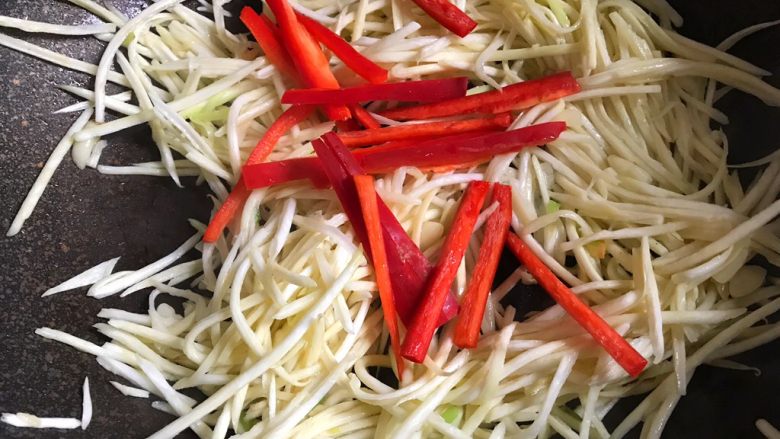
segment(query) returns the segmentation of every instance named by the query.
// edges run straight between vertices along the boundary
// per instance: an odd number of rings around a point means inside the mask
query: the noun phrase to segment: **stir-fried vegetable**
[[[292,128],[310,116],[313,112],[313,108],[306,106],[293,106],[283,113],[268,129],[252,151],[246,161],[246,165],[251,166],[263,162],[271,153],[280,138]],[[241,208],[249,193],[243,179],[239,179],[228,197],[212,219],[204,235],[204,242],[216,242],[226,227]]]
[[[451,78],[411,81],[393,83],[361,85],[334,90],[326,89],[292,89],[285,92],[282,98],[282,103],[291,104],[352,104],[373,101],[426,102],[433,102],[465,96],[468,81],[466,77]]]
[[[464,37],[470,33],[478,24],[457,7],[446,0],[413,0],[417,5],[441,25],[460,37]]]
[[[420,302],[431,267],[428,261],[418,248],[410,239],[396,218],[382,201],[378,200],[378,209],[385,247],[388,266],[393,275],[391,279],[394,298],[394,305],[403,321],[409,323]],[[369,255],[373,255],[370,238],[361,211],[362,206],[352,177],[365,174],[359,165],[336,135],[331,133],[318,140],[313,141],[313,145],[329,182],[333,186],[358,238],[366,249]],[[441,315],[435,317],[438,326],[451,319],[455,314],[457,305],[453,297],[447,297],[439,308]]]
[[[314,88],[336,89],[340,86],[332,73],[327,59],[318,44],[304,27],[300,23],[293,9],[286,0],[268,0],[267,3],[277,20],[282,37],[282,41],[291,57],[300,75],[307,86]],[[350,117],[349,110],[343,105],[326,105],[325,111],[329,118],[335,121],[348,119]]]
[[[431,122],[362,130],[339,134],[340,138],[347,147],[353,148],[374,145],[400,140],[427,139],[470,132],[506,128],[511,124],[511,118],[509,114],[503,114],[498,116],[455,121]]]
[[[350,105],[350,110],[352,114],[353,120],[358,121],[363,128],[370,129],[377,129],[382,126],[376,120],[366,109],[359,105],[355,104]]]
[[[401,352],[404,357],[416,363],[422,363],[427,353],[446,299],[450,293],[450,288],[467,248],[475,224],[490,185],[484,182],[471,182],[468,187],[461,202],[448,235],[441,248],[438,260],[428,280],[424,296],[409,326],[403,343]]]
[[[355,175],[354,182],[359,200],[371,253],[377,286],[379,292],[384,319],[389,331],[391,343],[396,362],[396,369],[399,376],[403,376],[404,370],[404,363],[401,354],[401,341],[397,317],[391,277],[384,241],[379,211],[377,204],[378,196],[374,189],[374,179],[367,175]]]
[[[262,49],[264,54],[275,67],[279,69],[282,74],[289,78],[293,79],[298,78],[298,74],[289,55],[283,45],[277,28],[270,20],[267,16],[258,14],[251,8],[247,6],[242,9],[240,17],[243,22]]]
[[[464,293],[453,342],[460,348],[472,348],[476,347],[487,302],[510,225],[512,212],[511,187],[505,185],[497,184],[493,186],[492,201],[498,204],[496,209],[490,215],[485,223],[483,240],[477,258],[477,263],[472,272],[467,289]]]
[[[412,120],[427,119],[472,113],[478,113],[497,114],[513,110],[519,110],[528,108],[540,103],[552,101],[571,95],[581,90],[579,85],[569,71],[559,74],[514,84],[501,89],[433,103],[410,107],[403,107],[383,112],[383,116],[397,120]]]
[[[530,146],[537,146],[556,139],[565,130],[565,124],[560,122],[551,122],[505,132],[476,135],[464,135],[440,138],[426,141],[406,143],[402,145],[383,145],[354,151],[353,155],[367,173],[389,172],[404,166],[413,166],[423,169],[441,168],[446,167],[461,168],[484,162],[497,155],[517,151]],[[260,188],[302,179],[309,179],[317,185],[324,181],[321,167],[316,158],[301,158],[246,166],[244,173],[245,184],[250,188]]]
[[[385,69],[379,66],[361,54],[339,36],[321,24],[303,15],[298,14],[298,19],[302,25],[306,28],[313,37],[332,51],[334,55],[341,59],[350,69],[371,83],[376,84],[381,84],[387,81],[388,73]]]
[[[647,362],[631,345],[606,322],[563,284],[550,270],[528,247],[517,235],[511,234],[508,238],[509,247],[517,258],[540,284],[570,316],[586,329],[593,337],[630,375],[636,377],[644,370]]]

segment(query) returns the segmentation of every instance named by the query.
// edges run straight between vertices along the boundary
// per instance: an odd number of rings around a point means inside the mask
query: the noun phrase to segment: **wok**
[[[101,369],[93,357],[34,335],[35,328],[47,326],[78,334],[98,343],[104,341],[90,326],[97,321],[96,314],[102,307],[118,307],[139,311],[147,309],[147,295],[138,293],[123,299],[116,297],[98,301],[73,292],[42,299],[42,291],[103,260],[122,255],[116,270],[136,268],[163,256],[190,236],[187,217],[207,221],[210,205],[204,189],[187,180],[185,189],[179,189],[168,179],[153,177],[102,176],[93,171],[80,171],[66,158],[22,232],[14,238],[0,237],[0,413],[24,411],[46,416],[80,416],[82,380],[89,375],[95,414],[88,430],[26,430],[0,425],[0,438],[122,438],[145,437],[171,421],[171,417],[150,407],[150,400],[124,397],[107,382],[118,378]],[[58,83],[90,87],[92,79],[0,47],[0,229],[6,230],[45,159],[75,118],[73,114],[55,115],[51,112],[74,102],[74,98],[54,88]],[[668,424],[664,436],[670,438],[742,438],[761,437],[753,423],[760,416],[780,426],[780,341],[740,356],[737,360],[762,370],[760,377],[752,372],[700,367]],[[712,45],[750,24],[780,19],[780,2],[771,0],[671,1],[686,20],[681,33]],[[780,109],[765,107],[758,99],[731,92],[719,105],[732,119],[725,129],[731,141],[731,162],[738,163],[763,156],[777,147],[776,132]],[[95,19],[64,1],[2,0],[0,14],[42,21],[73,24]],[[100,162],[115,164],[157,159],[148,129],[139,127],[108,138],[109,146]],[[780,75],[780,28],[773,28],[745,39],[732,52],[768,70]],[[27,35],[8,33],[96,64],[101,44],[93,39]],[[519,288],[511,295],[520,313],[545,306],[540,296]],[[614,427],[640,400],[635,398],[620,403],[607,418],[607,425]],[[143,0],[114,0],[115,5],[131,16],[147,3]],[[777,77],[768,80],[780,87]],[[506,261],[505,270],[515,263]]]

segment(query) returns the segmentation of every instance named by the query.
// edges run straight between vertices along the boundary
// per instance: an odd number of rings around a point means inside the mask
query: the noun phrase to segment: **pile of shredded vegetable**
[[[334,30],[364,55],[389,70],[390,82],[468,75],[473,94],[567,70],[572,72],[583,88],[579,93],[522,111],[512,122],[511,129],[552,121],[564,121],[569,128],[548,145],[502,155],[471,169],[433,173],[407,166],[376,177],[376,190],[423,253],[435,262],[469,181],[501,182],[512,189],[512,227],[526,245],[651,363],[638,378],[631,378],[558,304],[537,314],[501,304],[516,284],[535,282],[522,266],[490,292],[477,348],[460,350],[453,345],[454,320],[439,330],[422,365],[408,362],[398,384],[377,379],[377,368],[396,369],[372,271],[335,192],[301,181],[254,190],[230,230],[213,244],[200,242],[206,225],[192,219],[193,237],[165,257],[137,270],[112,273],[116,260],[107,261],[50,290],[44,296],[87,285],[94,299],[152,289],[146,314],[103,308],[94,327],[109,340],[99,346],[53,328],[40,328],[37,333],[95,356],[100,365],[121,377],[113,385],[128,397],[154,397],[153,406],[178,418],[151,437],[164,439],[190,427],[200,437],[344,438],[491,437],[621,437],[642,422],[642,437],[657,438],[698,366],[744,367],[727,358],[780,337],[780,324],[765,320],[780,311],[780,282],[751,262],[756,254],[780,267],[780,154],[742,166],[762,169],[750,186],[740,184],[739,169],[727,166],[728,142],[720,127],[729,120],[712,104],[732,88],[755,95],[770,105],[780,105],[780,91],[760,80],[767,72],[725,52],[739,39],[776,23],[753,26],[711,49],[672,31],[682,20],[663,0],[455,0],[478,26],[464,38],[453,35],[421,11],[402,0],[300,0],[291,4],[298,12]],[[202,1],[196,12],[175,0],[157,0],[133,18],[89,0],[69,0],[105,21],[95,26],[63,26],[0,17],[0,26],[53,34],[90,35],[108,42],[99,65],[92,65],[0,33],[0,45],[96,76],[94,90],[62,86],[85,101],[60,110],[80,114],[46,163],[7,234],[18,234],[59,164],[69,152],[77,165],[106,174],[149,175],[171,178],[178,184],[191,175],[210,186],[218,209],[239,177],[242,165],[263,134],[287,107],[279,101],[291,84],[245,33],[232,33],[225,28],[225,0]],[[100,164],[105,136],[148,123],[161,160],[118,166]],[[306,120],[284,135],[267,160],[272,161],[313,155],[312,140],[333,129],[333,123]],[[482,214],[457,272],[452,290],[461,295],[476,264],[487,214]],[[601,421],[621,398],[646,393],[642,403],[611,432]],[[77,428],[82,423],[72,418],[42,424],[23,414],[2,417],[19,425]],[[330,66],[342,86],[361,81],[334,56]],[[157,300],[164,294],[182,299],[183,313]],[[374,114],[386,108],[380,103],[367,108],[383,125],[403,124]],[[205,396],[198,401],[180,391],[196,387]],[[107,96],[107,82],[127,89]],[[181,261],[194,248],[201,258]],[[761,419],[761,431],[774,430]]]

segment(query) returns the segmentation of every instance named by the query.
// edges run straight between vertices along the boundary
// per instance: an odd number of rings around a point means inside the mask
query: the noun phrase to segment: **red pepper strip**
[[[444,27],[460,37],[464,37],[470,33],[478,24],[448,0],[413,0],[424,12]]]
[[[594,338],[624,370],[634,377],[638,376],[647,364],[647,360],[632,347],[628,342],[566,286],[556,276],[533,252],[516,234],[510,233],[507,239],[508,246],[512,252],[538,282],[558,304]]]
[[[246,188],[242,178],[237,183],[231,191],[228,197],[218,210],[209,223],[202,240],[207,243],[213,243],[217,241],[226,227],[233,219],[236,214],[241,208],[251,192],[251,190]]]
[[[363,245],[367,256],[370,260],[370,244],[362,217],[360,206],[355,186],[352,177],[356,175],[363,175],[363,172],[350,172],[342,163],[338,154],[337,149],[328,144],[326,144],[322,138],[311,141],[322,168],[338,197],[344,211],[347,215],[359,240]]]
[[[344,62],[344,64],[357,74],[373,84],[381,84],[387,81],[388,77],[388,71],[367,58],[359,52],[350,44],[332,31],[318,22],[298,13],[298,20],[309,32],[315,39],[327,47],[333,54]]]
[[[283,112],[271,125],[263,135],[254,148],[245,162],[245,166],[263,163],[271,153],[281,137],[283,136],[296,125],[304,121],[314,113],[314,107],[308,106],[292,106]]]
[[[500,127],[495,128],[482,130],[472,131],[456,135],[448,136],[444,137],[440,136],[434,136],[419,138],[389,141],[372,147],[371,149],[372,153],[384,150],[389,150],[393,149],[404,148],[415,145],[424,145],[430,142],[436,142],[445,139],[456,141],[460,141],[471,138],[477,138],[493,132],[501,132],[506,131]]]
[[[445,173],[453,171],[460,169],[466,169],[473,168],[482,164],[485,160],[479,160],[468,163],[463,163],[456,165],[447,165],[431,167],[424,168],[423,170],[427,172],[436,173]]]
[[[244,170],[244,175],[248,181],[247,185],[252,188],[262,188],[308,178],[316,188],[326,188],[330,186],[329,182],[323,171],[318,157],[305,157],[264,163],[257,165],[247,166]],[[378,153],[383,157],[391,158],[397,154],[391,150],[408,147],[427,145],[428,139],[415,139],[411,140],[395,141],[365,149],[353,150],[353,155],[360,163],[366,155]],[[429,140],[441,140],[450,139],[461,142],[466,139],[475,138],[486,134],[486,132],[475,132],[454,136]],[[428,167],[422,169],[436,172],[442,172],[461,168],[459,163]],[[487,159],[481,158],[474,163],[470,162],[464,167],[469,167],[475,164],[479,164]],[[380,173],[369,169],[368,173]],[[486,158],[493,155],[485,154]]]
[[[509,85],[500,90],[496,90],[448,100],[435,103],[409,107],[405,107],[384,111],[382,115],[394,120],[419,120],[471,113],[497,113],[528,108],[537,104],[554,100],[576,93],[580,90],[580,86],[570,72],[565,72],[542,78]]]
[[[420,364],[425,357],[434,334],[441,310],[465,253],[475,224],[490,186],[487,182],[478,181],[470,183],[461,202],[450,230],[441,249],[439,260],[433,270],[423,299],[408,330],[402,348],[402,355],[407,359]]]
[[[405,324],[410,323],[422,295],[432,267],[430,263],[417,246],[410,238],[393,214],[383,201],[379,198],[378,203],[387,252],[389,266],[392,267],[394,291],[398,292],[395,302],[400,315]],[[363,174],[363,169],[346,147],[334,133],[326,133],[323,137],[331,147],[337,153],[344,168],[352,175]],[[442,313],[438,326],[442,325],[451,319],[457,314],[458,306],[454,296],[449,296],[442,309]]]
[[[488,160],[495,155],[519,150],[527,146],[541,145],[556,139],[566,128],[566,124],[562,122],[551,122],[536,125],[516,130],[492,133],[479,137],[458,136],[446,137],[405,147],[371,153],[369,148],[363,151],[356,151],[356,156],[361,164],[371,173],[380,173],[392,171],[402,166],[415,166],[422,169],[449,165],[470,164],[478,160]]]
[[[265,0],[277,20],[284,44],[306,86],[313,88],[338,89],[340,87],[330,68],[328,60],[319,45],[297,19],[295,12],[286,0]],[[333,121],[349,119],[350,115],[348,108],[342,105],[327,105],[324,109],[327,116]]]
[[[339,132],[349,132],[361,130],[360,125],[353,119],[349,119],[342,121],[336,121],[335,124],[336,127]]]
[[[277,25],[266,15],[262,14],[261,18],[266,25],[273,33],[273,35],[278,45],[283,48],[285,46],[282,42],[282,36]],[[290,61],[291,66],[293,64],[292,60],[289,55],[284,48],[286,55]]]
[[[339,133],[339,137],[347,147],[353,148],[378,144],[396,140],[407,140],[437,136],[444,136],[452,134],[457,134],[494,128],[507,128],[513,120],[509,114],[494,116],[495,117],[452,121],[433,122],[392,126],[388,127],[343,133]]]
[[[279,70],[282,75],[292,78],[297,78],[298,76],[292,61],[286,51],[276,34],[277,30],[274,24],[265,16],[258,15],[253,8],[247,6],[243,8],[240,15],[240,19],[249,30],[262,49],[269,61]]]
[[[384,315],[384,320],[388,328],[392,348],[395,356],[398,376],[402,376],[404,371],[404,363],[400,353],[400,337],[392,286],[377,201],[379,197],[375,192],[374,179],[368,175],[356,175],[353,180],[356,188],[371,249],[371,258],[373,262],[376,282],[378,287],[381,305]]]
[[[359,105],[354,104],[349,106],[351,112],[354,120],[357,120],[364,128],[369,129],[377,129],[382,127],[376,120],[366,109]]]
[[[245,165],[256,165],[265,161],[281,137],[294,126],[308,118],[313,113],[314,108],[310,106],[292,106],[283,113],[266,131],[246,160]],[[238,181],[225,201],[211,220],[204,234],[203,240],[209,244],[217,241],[226,227],[241,208],[244,202],[252,191],[246,187],[243,176]]]
[[[492,199],[498,203],[498,207],[488,218],[485,224],[484,235],[477,259],[477,262],[466,290],[464,294],[454,336],[454,344],[461,348],[476,348],[488,296],[493,283],[501,254],[505,243],[512,217],[512,210],[511,187],[499,184],[494,184]]]
[[[392,280],[395,304],[402,321],[408,324],[413,316],[422,296],[429,273],[432,268],[429,262],[407,234],[396,218],[382,200],[377,200],[389,267],[393,275]],[[361,213],[352,176],[366,174],[353,156],[334,133],[327,133],[322,138],[311,142],[319,158],[318,168],[324,171],[337,194],[359,240],[370,256],[371,248]],[[451,295],[443,307],[438,325],[444,324],[457,314],[457,302]]]
[[[293,89],[286,91],[282,97],[281,102],[287,104],[353,104],[371,101],[428,102],[436,102],[465,96],[469,80],[465,77],[455,77],[453,78],[411,81],[380,84],[367,84],[337,89]]]
[[[397,309],[405,326],[410,324],[419,304],[427,282],[432,266],[417,246],[409,237],[388,207],[382,202],[379,207],[384,228],[385,245],[388,249],[388,263],[390,267],[399,267],[391,269]],[[449,295],[443,305],[437,326],[441,326],[456,316],[458,311],[457,301],[453,295]],[[387,221],[391,221],[388,227],[384,225]]]
[[[556,139],[566,128],[565,122],[549,122],[509,131],[485,134],[481,136],[465,135],[446,137],[395,148],[377,147],[355,150],[352,155],[367,173],[376,174],[391,171],[403,166],[415,166],[421,169],[428,169],[449,166],[471,165],[489,160],[495,155],[518,151],[525,147],[542,145]],[[307,157],[266,163],[244,167],[244,176],[247,187],[255,189],[308,178],[321,183],[325,178],[320,161],[315,157]]]

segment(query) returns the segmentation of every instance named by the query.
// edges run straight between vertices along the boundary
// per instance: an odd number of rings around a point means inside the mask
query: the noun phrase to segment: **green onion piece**
[[[205,108],[200,111],[194,112],[190,114],[189,119],[194,123],[198,123],[205,124],[205,123],[227,119],[229,108],[224,106],[220,106],[215,108]]]
[[[135,37],[135,36],[134,32],[130,32],[123,42],[121,46],[128,47]]]
[[[200,113],[207,113],[216,109],[216,107],[223,105],[228,102],[232,101],[245,91],[243,88],[235,86],[216,94],[205,101],[199,104],[189,108],[180,113],[183,118],[188,119]]]
[[[448,405],[441,414],[442,418],[449,424],[455,424],[463,414],[463,408],[459,406]]]
[[[239,423],[242,428],[245,432],[250,430],[259,420],[256,418],[247,418],[246,413],[246,411],[242,411],[242,412],[239,418]]]
[[[546,212],[549,214],[557,212],[560,210],[560,204],[553,200],[551,200],[547,203],[546,208]]]
[[[557,19],[560,25],[565,26],[570,26],[570,21],[563,9],[563,6],[561,0],[548,0],[548,5],[550,9],[553,13]]]

